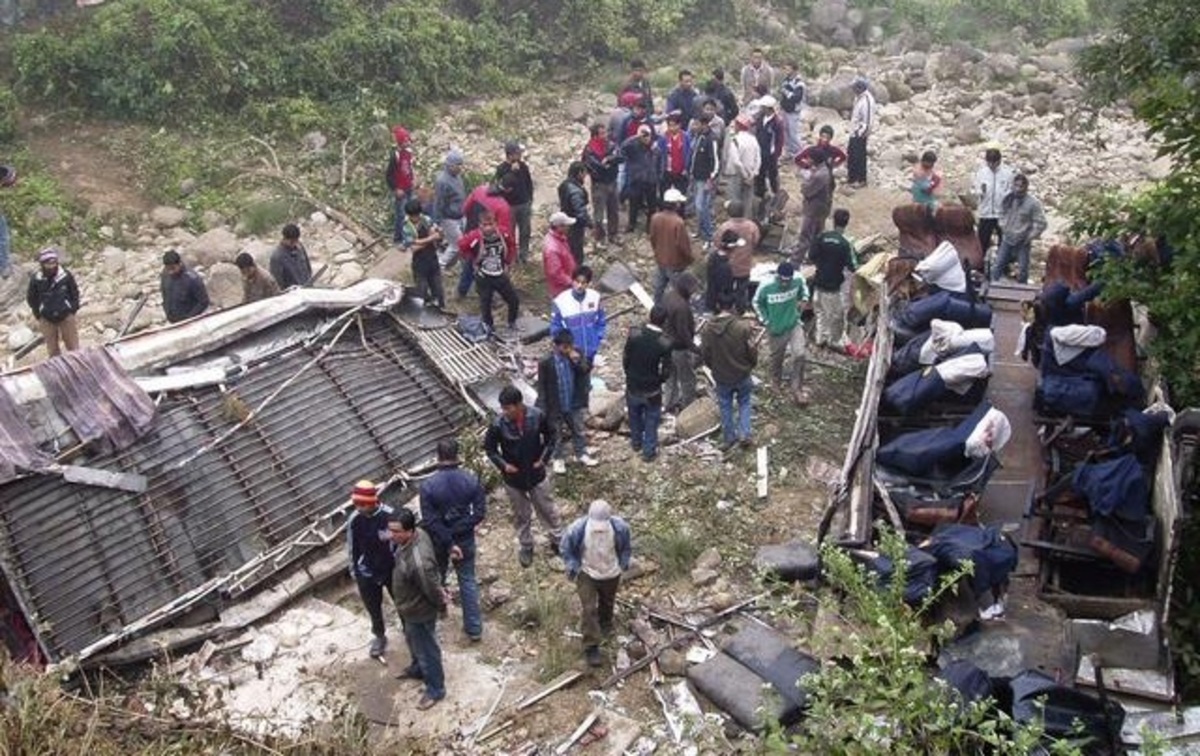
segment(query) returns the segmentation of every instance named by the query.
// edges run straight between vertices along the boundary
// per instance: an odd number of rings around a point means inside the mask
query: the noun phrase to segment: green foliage
[[[63,246],[71,252],[83,242],[88,229],[75,220],[83,217],[83,213],[64,192],[56,181],[24,151],[6,154],[5,160],[17,166],[19,179],[15,186],[3,189],[0,197],[11,231],[11,252],[15,259],[32,260],[39,249],[49,245]],[[39,218],[39,208],[52,209],[51,218]]]
[[[830,754],[921,754],[986,753],[1023,754],[1036,752],[1042,733],[1040,727],[1019,725],[989,702],[965,704],[955,693],[931,677],[929,653],[953,631],[949,623],[933,626],[925,621],[931,607],[972,571],[969,564],[944,577],[935,591],[918,608],[911,608],[902,601],[906,582],[903,538],[889,531],[882,538],[880,549],[897,567],[890,583],[882,587],[874,576],[837,547],[827,544],[821,549],[824,574],[833,591],[822,598],[825,608],[843,620],[837,640],[845,655],[841,663],[827,662],[820,672],[805,679],[810,706],[795,735],[773,733],[767,741],[771,751]],[[1070,745],[1054,744],[1053,753],[1079,753]]]
[[[1016,27],[1023,27],[1033,38],[1042,40],[1082,34],[1095,30],[1104,19],[1087,0],[991,0],[984,4],[971,0],[897,0],[885,2],[874,0],[866,5],[891,9],[890,21],[893,27],[907,26],[927,32],[935,38],[979,40],[996,33],[1007,35]]]
[[[0,86],[0,144],[14,140],[17,134],[19,112],[17,99],[10,87]]]

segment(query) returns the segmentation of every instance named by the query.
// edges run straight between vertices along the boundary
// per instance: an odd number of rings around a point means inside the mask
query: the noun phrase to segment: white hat
[[[671,187],[664,192],[663,198],[663,202],[668,203],[681,203],[686,201],[687,197],[675,187]]]
[[[576,219],[561,211],[557,211],[552,213],[549,219],[550,226],[570,226],[575,224]]]
[[[778,106],[778,102],[775,97],[769,95],[765,95],[760,98],[758,102],[761,107],[774,109]]]

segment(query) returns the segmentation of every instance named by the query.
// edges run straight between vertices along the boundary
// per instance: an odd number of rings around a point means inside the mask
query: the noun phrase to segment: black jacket
[[[546,467],[552,457],[558,440],[556,426],[548,420],[545,412],[535,407],[525,406],[524,423],[520,427],[500,414],[492,423],[485,434],[484,449],[490,461],[501,471],[506,484],[523,491],[530,491],[547,478]],[[504,472],[505,463],[512,464],[518,468],[517,472],[511,474]],[[535,461],[542,463],[534,468]]]
[[[589,197],[585,188],[580,184],[570,179],[566,179],[557,188],[560,210],[575,219],[576,223],[573,227],[590,227],[592,224],[589,212]]]
[[[537,406],[545,412],[552,423],[558,422],[565,410],[586,409],[590,376],[590,366],[586,357],[581,354],[578,362],[571,362],[573,383],[572,396],[572,408],[562,408],[558,387],[558,373],[555,363],[555,355],[553,352],[538,362],[538,374],[537,379],[538,393]]]
[[[672,343],[672,348],[676,350],[695,349],[694,340],[696,330],[695,317],[690,305],[690,298],[696,291],[690,290],[685,293],[680,293],[678,285],[672,284],[666,291],[662,299],[662,305],[666,312],[666,319],[663,330]]]
[[[531,174],[527,164],[522,160],[516,169],[507,161],[498,165],[495,173],[495,177],[498,183],[507,173],[514,173],[517,179],[512,189],[505,198],[509,204],[514,206],[530,204],[533,200],[534,194],[534,186]]]
[[[475,541],[475,527],[485,519],[487,509],[486,492],[477,476],[456,465],[441,468],[420,485],[420,507],[422,524],[430,536],[438,553],[444,555],[454,544],[461,547],[473,545]]]
[[[166,273],[162,274],[160,283],[164,309],[168,322],[175,323],[201,314],[208,309],[210,302],[204,283],[194,271],[184,268],[177,277]]]
[[[281,290],[286,290],[294,286],[306,287],[310,285],[313,273],[310,260],[303,245],[298,245],[294,250],[278,245],[269,258],[269,271],[278,284]]]
[[[705,181],[717,178],[719,165],[717,154],[716,142],[710,133],[701,133],[692,138],[692,152],[690,168],[690,176],[697,181]]]
[[[586,166],[590,177],[594,183],[614,184],[619,176],[619,165],[625,161],[617,144],[611,140],[605,142],[605,150],[603,154],[597,154],[592,148],[590,143],[583,148],[582,159]]]
[[[715,313],[719,312],[718,303],[722,293],[732,293],[734,280],[728,256],[714,251],[708,257],[706,271],[705,305],[709,312]]]
[[[626,392],[631,395],[651,399],[661,397],[662,387],[668,376],[670,367],[671,340],[659,329],[649,325],[630,328],[623,355],[623,364],[626,380]]]
[[[42,271],[38,270],[30,279],[27,291],[27,302],[36,318],[56,323],[60,322],[76,312],[80,305],[80,296],[76,282],[72,274],[60,265],[54,279],[46,279]]]

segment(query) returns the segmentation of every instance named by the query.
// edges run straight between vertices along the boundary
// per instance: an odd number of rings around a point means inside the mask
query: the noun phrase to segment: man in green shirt
[[[783,382],[785,358],[790,354],[792,364],[789,373],[788,384],[798,404],[803,407],[809,403],[809,392],[803,387],[806,364],[806,349],[804,333],[799,314],[800,306],[809,298],[803,279],[796,279],[794,266],[786,261],[779,264],[776,273],[776,279],[759,286],[754,301],[754,309],[760,320],[765,325],[768,335],[770,352],[769,371],[773,389],[779,387]]]

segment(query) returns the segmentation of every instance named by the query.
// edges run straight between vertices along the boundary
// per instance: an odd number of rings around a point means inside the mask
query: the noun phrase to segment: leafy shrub
[[[17,97],[9,87],[0,86],[0,143],[10,142],[16,137],[18,124],[18,104]]]

